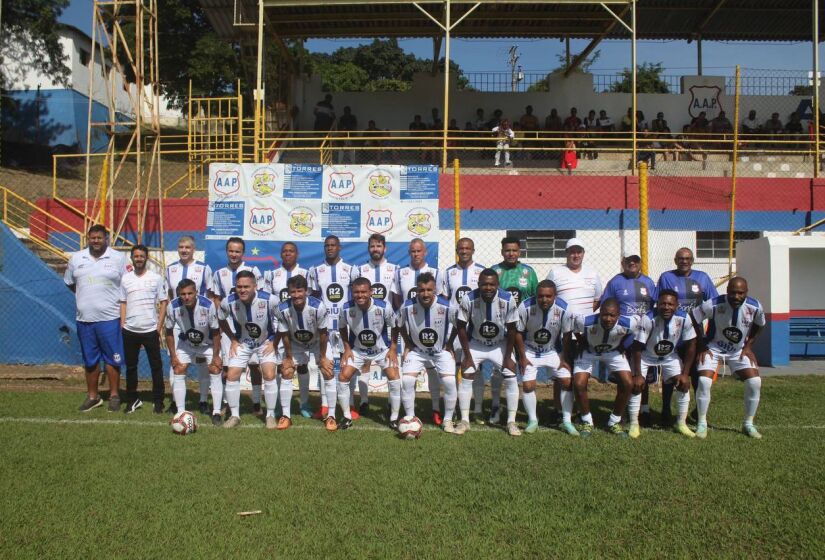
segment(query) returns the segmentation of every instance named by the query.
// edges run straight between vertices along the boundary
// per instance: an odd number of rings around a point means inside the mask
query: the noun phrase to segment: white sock
[[[289,379],[281,379],[279,392],[282,415],[288,418],[291,418],[291,402],[294,390],[293,380]]]
[[[429,392],[431,396],[432,408],[434,412],[440,412],[441,408],[440,403],[441,398],[440,395],[440,377],[435,369],[428,368],[427,370]]]
[[[401,398],[404,409],[405,415],[410,417],[415,416],[415,390],[417,379],[417,375],[402,375],[402,389]]]
[[[324,393],[326,397],[328,411],[327,412],[327,416],[335,417],[336,409],[337,387],[338,384],[336,378],[330,380],[326,380],[322,378],[324,385]]]
[[[397,420],[398,418],[400,406],[402,381],[400,378],[395,380],[389,380],[388,384],[390,407],[391,410],[390,415],[390,420]]]
[[[512,374],[512,375],[503,378],[503,384],[505,389],[505,393],[507,406],[507,423],[515,423],[518,406],[519,396],[519,389],[517,379],[513,372],[508,372]]]
[[[500,408],[500,401],[501,387],[503,382],[501,372],[499,371],[494,371],[492,375],[490,380],[492,400],[492,409]],[[479,375],[483,375],[483,371],[479,371]]]
[[[608,427],[621,423],[621,417],[611,413],[607,424]]]
[[[585,414],[581,414],[581,419],[583,423],[593,426],[593,422],[592,415],[591,413],[587,413]]]
[[[439,379],[444,389],[444,413],[443,420],[451,420],[453,419],[457,398],[457,391],[456,378],[452,374]]]
[[[533,422],[537,421],[537,397],[535,391],[523,391],[522,398],[525,410],[528,416],[528,422]]]
[[[319,385],[319,389],[321,396],[321,404],[322,408],[328,407],[327,387],[327,382],[325,378],[318,372]],[[333,403],[335,402],[333,399]]]
[[[369,399],[368,393],[369,389],[369,383],[370,373],[361,373],[358,377],[358,383],[359,401],[360,405],[364,405],[368,403]]]
[[[711,398],[711,393],[712,379],[704,376],[700,376],[698,385],[696,391],[696,395],[698,418],[698,424],[707,425],[707,414]]]
[[[210,385],[210,376],[207,364],[200,364],[200,367],[198,367],[198,372],[199,388],[200,398],[199,402],[207,402],[209,393]]]
[[[186,385],[186,375],[174,375],[173,383],[172,387],[173,391],[173,395],[178,412],[185,411]]]
[[[346,418],[351,419],[350,397],[350,381],[344,382],[338,381],[337,386],[337,395],[338,403],[342,410],[343,417]]]
[[[266,411],[266,417],[275,417],[275,410],[277,401],[278,387],[276,379],[266,380],[263,382],[264,386],[264,391]]]
[[[224,393],[231,412],[231,416],[239,417],[240,387],[240,380],[232,381],[227,380]]]
[[[349,382],[350,396],[350,406],[354,408],[355,402],[354,403],[356,389],[358,388],[358,382],[360,375],[353,375]]]
[[[478,415],[482,414],[483,397],[485,384],[483,375],[477,375],[475,379],[473,380],[472,391],[474,402],[474,413]]]
[[[680,391],[676,390],[678,411],[678,422],[682,424],[686,424],[689,410],[690,398],[690,394],[689,390],[685,392]]]
[[[261,404],[261,399],[262,385],[252,385],[252,400],[253,404]]]
[[[560,398],[562,410],[562,414],[563,422],[572,422],[572,414],[574,399],[573,391],[561,389],[560,392]]]
[[[639,420],[639,415],[642,396],[640,392],[639,394],[632,394],[628,402],[628,409],[629,421],[631,425],[638,424]]]
[[[461,421],[469,422],[470,406],[473,390],[473,380],[462,377],[458,390],[458,398],[461,417]]]
[[[213,408],[213,414],[220,414],[223,395],[223,385],[221,373],[218,374],[210,375],[210,390],[212,398]]]
[[[300,404],[302,407],[308,405],[309,395],[309,374],[308,373],[304,374],[298,374],[299,394]]]
[[[747,426],[753,426],[753,420],[757,410],[760,399],[762,382],[760,377],[756,376],[745,380],[744,401],[744,408],[745,412],[744,423]]]

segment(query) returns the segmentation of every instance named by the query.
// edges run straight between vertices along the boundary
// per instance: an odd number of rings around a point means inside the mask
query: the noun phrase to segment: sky
[[[812,68],[812,47],[810,42],[790,43],[703,42],[703,74],[708,75],[732,75],[736,64],[740,65],[745,73],[759,74],[759,70],[778,70],[804,74]],[[564,53],[564,42],[559,40],[453,39],[451,47],[451,58],[457,62],[465,72],[508,71],[508,51],[512,45],[518,46],[519,62],[524,72],[542,72],[551,70],[558,65],[556,54]],[[667,75],[696,74],[697,61],[696,43],[688,44],[684,41],[637,41],[637,62],[663,63]],[[602,53],[590,71],[605,74],[616,73],[630,66],[630,41],[604,41],[598,48]],[[61,21],[75,26],[90,34],[91,28],[92,0],[73,0],[62,15]],[[404,49],[422,58],[432,58],[431,40],[425,39],[404,39],[399,42]],[[360,41],[346,40],[311,40],[306,43],[311,51],[331,52],[340,47],[357,45]],[[583,49],[588,40],[571,40],[571,51],[573,55]]]

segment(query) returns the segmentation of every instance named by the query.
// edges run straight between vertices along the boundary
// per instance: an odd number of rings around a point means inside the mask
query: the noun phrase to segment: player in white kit
[[[474,241],[469,238],[460,238],[456,244],[457,263],[447,268],[445,272],[445,294],[450,304],[451,310],[451,321],[455,324],[459,306],[465,295],[478,287],[478,278],[484,266],[473,261],[474,251]],[[476,420],[483,424],[482,409],[485,381],[483,375],[478,375],[474,377],[473,390],[473,412]],[[456,338],[453,345],[453,349],[456,360],[456,370],[458,370],[462,359],[460,342]]]
[[[276,297],[282,303],[290,298],[287,284],[290,278],[300,275],[307,278],[307,270],[298,265],[298,249],[296,244],[292,242],[284,242],[280,250],[281,266],[273,270],[266,270],[263,276],[264,290]],[[309,385],[308,366],[304,364],[297,367],[299,385],[300,409],[302,416],[309,418],[312,414],[309,404]],[[279,376],[279,393],[280,391],[280,380]]]
[[[427,249],[423,240],[417,238],[410,241],[408,251],[410,258],[410,264],[398,270],[396,281],[399,293],[395,296],[394,309],[400,309],[404,301],[416,298],[417,280],[420,274],[428,272],[434,276],[436,284],[436,295],[441,295],[445,293],[443,276],[437,268],[430,267],[426,261]],[[432,405],[432,418],[434,423],[439,426],[443,423],[440,408],[440,379],[437,371],[432,368],[427,368],[428,382]]]
[[[536,379],[539,368],[543,367],[549,370],[551,379],[560,381],[560,398],[563,416],[562,429],[571,435],[578,436],[579,434],[572,422],[573,397],[571,368],[564,358],[558,354],[556,348],[562,340],[569,347],[571,336],[572,315],[567,312],[567,303],[556,296],[555,284],[549,280],[543,280],[538,283],[536,296],[524,300],[518,307],[518,328],[516,336],[516,348],[518,352],[521,375],[524,407],[528,415],[528,423],[525,433],[533,433],[538,429],[536,386]]]
[[[353,268],[353,280],[359,277],[364,277],[369,279],[371,283],[372,297],[378,300],[393,303],[398,292],[398,288],[395,283],[398,266],[385,260],[386,242],[385,236],[373,232],[368,239],[368,252],[371,259],[364,264]],[[370,364],[366,363],[358,376],[359,398],[359,414],[363,415],[368,412],[368,391]]]
[[[481,374],[481,367],[486,361],[502,371],[507,405],[507,431],[512,436],[519,436],[521,432],[515,421],[518,404],[519,392],[513,353],[516,335],[518,315],[514,297],[508,292],[499,288],[499,278],[495,270],[487,268],[478,276],[479,287],[464,297],[457,316],[456,329],[463,351],[461,384],[459,390],[459,405],[461,413],[461,421],[455,428],[455,433],[460,436],[470,429],[469,412],[474,377]]]
[[[628,362],[623,352],[625,339],[635,331],[638,320],[634,317],[620,316],[618,300],[609,297],[602,302],[599,313],[586,316],[576,315],[573,322],[573,331],[577,334],[578,350],[570,348],[566,351],[568,356],[575,356],[573,373],[574,377],[574,390],[580,407],[582,423],[580,430],[581,435],[587,437],[592,435],[593,425],[588,393],[588,382],[597,364],[603,364],[617,382],[617,393],[607,427],[610,433],[626,437],[627,433],[620,423],[634,384],[638,387],[639,393],[644,383],[644,378],[639,371],[632,373]]]
[[[320,300],[307,294],[308,286],[305,277],[298,275],[291,277],[287,283],[289,297],[280,303],[276,315],[278,330],[273,346],[283,342],[282,364],[279,368],[281,379],[279,391],[282,415],[278,422],[277,429],[281,430],[289,428],[292,424],[290,407],[293,391],[292,379],[294,372],[307,367],[310,357],[314,358],[324,378],[331,381],[333,377],[333,366],[331,349],[328,343],[328,315],[326,307]],[[327,429],[334,431],[337,427],[333,418]],[[331,383],[327,383],[328,387],[335,386]]]
[[[396,328],[394,314],[389,304],[371,297],[371,282],[363,277],[355,280],[352,285],[352,300],[346,303],[341,312],[339,328],[344,350],[338,388],[338,402],[342,408],[343,417],[338,425],[338,429],[348,429],[352,424],[350,405],[349,382],[368,360],[379,366],[388,380],[390,407],[389,427],[397,431],[400,402],[401,382],[399,375],[397,348],[398,329]]]
[[[239,410],[240,396],[240,378],[253,358],[258,361],[264,381],[264,390],[267,410],[266,427],[270,429],[277,427],[277,422],[274,416],[277,399],[276,364],[279,356],[274,350],[271,342],[274,338],[274,319],[278,306],[277,299],[267,292],[257,290],[256,278],[253,272],[246,270],[237,273],[235,291],[223,300],[218,312],[222,332],[230,339],[230,347],[228,351],[227,376],[225,395],[231,414],[230,418],[224,423],[224,428],[234,428],[240,424]]]
[[[667,288],[658,294],[656,307],[641,317],[635,333],[635,340],[632,346],[632,356],[631,365],[634,371],[645,372],[652,367],[660,368],[663,384],[675,384],[678,407],[678,421],[674,428],[677,432],[689,437],[695,437],[694,432],[686,424],[690,400],[690,373],[696,354],[696,334],[691,320],[687,313],[679,308],[678,293]],[[628,410],[630,418],[629,435],[633,439],[640,437],[639,416],[641,394],[633,393],[628,404]],[[682,347],[685,358],[683,363],[677,350],[678,345]]]
[[[698,361],[699,384],[696,391],[698,417],[696,437],[707,438],[707,417],[713,376],[721,360],[725,360],[730,370],[745,383],[744,398],[745,414],[742,427],[743,432],[750,437],[758,439],[762,437],[753,422],[760,401],[761,385],[757,361],[752,349],[753,342],[766,323],[763,308],[756,299],[748,297],[748,283],[743,277],[734,277],[728,283],[726,295],[707,300],[693,309],[692,314],[695,329],[699,332],[700,326],[706,318],[709,322],[708,336],[699,342]]]
[[[197,283],[190,279],[182,279],[174,289],[178,295],[168,307],[165,324],[166,345],[170,355],[173,378],[172,392],[178,410],[185,410],[186,372],[191,363],[198,371],[199,380],[204,376],[202,370],[209,379],[213,405],[211,418],[214,426],[222,425],[221,408],[223,389],[221,377],[220,332],[215,305],[210,299],[197,293]]]
[[[419,275],[417,282],[416,298],[407,300],[398,312],[398,323],[404,342],[404,348],[402,358],[402,401],[407,419],[415,416],[415,389],[418,376],[423,369],[434,369],[440,377],[441,384],[445,387],[445,415],[442,425],[445,432],[454,434],[455,428],[452,420],[457,398],[457,391],[455,375],[455,359],[452,352],[450,306],[447,300],[437,295],[435,278],[429,271]]]

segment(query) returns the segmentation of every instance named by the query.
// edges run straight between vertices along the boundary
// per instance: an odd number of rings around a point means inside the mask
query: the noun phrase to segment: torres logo
[[[432,229],[432,215],[430,211],[422,207],[411,209],[406,215],[408,231],[417,236],[426,236]]]
[[[353,195],[355,188],[354,177],[352,172],[334,172],[331,173],[327,189],[331,196],[340,199],[348,198]]]
[[[708,120],[715,118],[722,109],[720,100],[721,88],[717,86],[693,86],[689,88],[691,95],[689,105],[689,115],[694,118],[699,116],[700,112],[705,112]]]
[[[240,188],[241,180],[239,171],[234,169],[224,169],[216,172],[212,187],[215,192],[223,196],[228,196],[238,192]]]
[[[391,210],[387,209],[374,209],[368,211],[365,227],[369,232],[381,234],[390,231],[393,227],[394,224]]]
[[[368,188],[369,192],[373,197],[383,199],[390,195],[392,191],[392,177],[388,172],[379,169],[370,174],[368,178]]]
[[[275,210],[271,208],[251,208],[250,210],[249,227],[254,233],[263,234],[273,230],[276,225]]]
[[[278,176],[273,169],[267,167],[263,167],[252,176],[252,189],[258,196],[267,196],[273,193],[277,188]]]
[[[315,214],[308,207],[298,207],[289,212],[290,222],[290,230],[301,236],[307,236],[313,231],[314,227],[313,221]]]

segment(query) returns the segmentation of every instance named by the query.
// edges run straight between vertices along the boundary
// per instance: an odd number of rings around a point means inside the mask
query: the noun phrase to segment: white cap
[[[578,246],[584,249],[584,246],[582,242],[579,238],[574,237],[568,240],[565,247],[565,250],[568,250],[572,247]]]
[[[623,252],[622,257],[623,260],[633,257],[639,260],[641,260],[641,258],[638,251],[635,251],[630,250]]]

